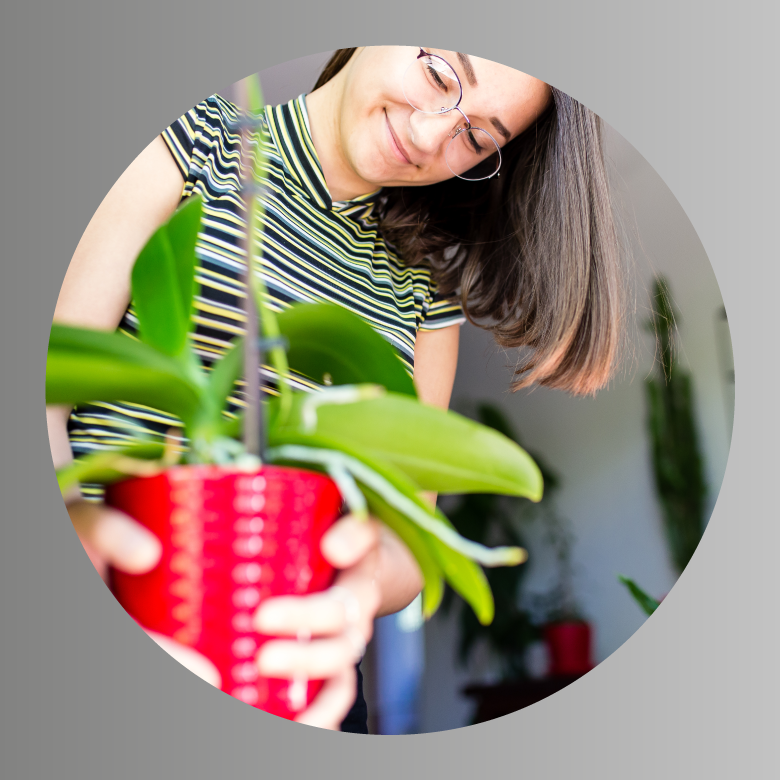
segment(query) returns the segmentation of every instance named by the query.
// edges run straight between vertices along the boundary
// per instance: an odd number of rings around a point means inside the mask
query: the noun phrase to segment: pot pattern
[[[152,477],[131,479],[108,487],[106,502],[129,514],[158,535],[164,549],[159,566],[143,576],[112,571],[112,590],[122,605],[141,626],[166,635],[202,653],[215,664],[222,678],[222,690],[247,704],[289,719],[306,707],[322,686],[321,680],[261,678],[254,659],[261,645],[270,638],[255,631],[251,619],[261,601],[272,596],[299,595],[323,590],[331,584],[335,572],[319,552],[322,535],[340,514],[341,497],[334,483],[322,474],[283,467],[266,466],[250,474],[215,466],[181,466]]]

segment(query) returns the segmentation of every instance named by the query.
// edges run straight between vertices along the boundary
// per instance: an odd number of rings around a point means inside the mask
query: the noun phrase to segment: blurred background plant
[[[444,610],[458,608],[460,627],[458,661],[465,667],[480,643],[485,643],[498,663],[500,679],[504,681],[526,679],[531,673],[527,661],[528,649],[542,638],[542,626],[547,623],[583,620],[575,598],[572,570],[571,553],[574,539],[568,522],[556,510],[555,497],[560,485],[559,475],[535,453],[533,458],[542,472],[545,488],[543,499],[537,503],[505,496],[474,494],[458,496],[455,504],[447,509],[451,521],[463,536],[484,544],[508,544],[528,548],[526,536],[532,525],[537,526],[534,538],[552,554],[556,569],[551,587],[541,592],[523,593],[523,584],[528,572],[527,567],[488,571],[487,575],[496,603],[496,618],[490,626],[481,625],[450,588],[445,595]],[[501,410],[494,404],[479,403],[471,416],[519,444],[519,437]]]
[[[703,534],[705,522],[706,485],[693,408],[692,376],[679,363],[677,337],[679,315],[674,309],[668,281],[662,276],[655,277],[651,305],[651,317],[645,326],[655,334],[658,352],[655,375],[646,380],[646,393],[648,408],[648,426],[656,491],[661,504],[666,534],[672,560],[677,571],[681,573],[690,560]]]

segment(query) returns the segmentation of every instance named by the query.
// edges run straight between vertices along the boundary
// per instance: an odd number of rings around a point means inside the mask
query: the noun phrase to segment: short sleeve
[[[234,156],[233,152],[240,147],[241,137],[237,126],[238,108],[218,95],[213,95],[195,106],[163,131],[161,135],[185,181],[182,197],[187,198],[196,190],[208,198],[220,197],[227,190],[235,189],[239,181],[235,167],[231,162]]]
[[[463,324],[466,320],[461,307],[460,298],[457,294],[441,295],[435,287],[432,296],[419,329],[424,331],[442,329],[450,326]]]
[[[191,180],[193,171],[193,153],[202,136],[207,109],[207,101],[203,101],[186,113],[163,131],[161,135],[176,163],[186,183]]]

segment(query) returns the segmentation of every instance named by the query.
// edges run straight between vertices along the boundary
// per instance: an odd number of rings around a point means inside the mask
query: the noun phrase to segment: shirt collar
[[[379,190],[348,201],[333,201],[327,186],[319,159],[312,140],[309,120],[304,94],[297,98],[275,107],[267,106],[265,112],[269,130],[287,172],[293,181],[309,199],[324,210],[345,211],[360,206],[361,213],[373,204],[379,194]]]

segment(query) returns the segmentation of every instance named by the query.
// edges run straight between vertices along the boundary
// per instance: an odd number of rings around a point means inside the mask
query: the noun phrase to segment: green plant
[[[652,459],[656,490],[662,506],[666,533],[674,564],[680,573],[690,560],[703,534],[706,488],[693,410],[692,377],[677,363],[676,314],[673,308],[668,282],[660,276],[655,279],[651,317],[647,327],[655,333],[659,357],[657,375],[645,381],[648,406],[648,426],[652,449]]]
[[[631,579],[622,575],[618,575],[618,580],[624,584],[631,595],[643,611],[649,616],[653,614],[660,604],[660,602],[648,594]]]
[[[261,462],[295,465],[327,472],[337,483],[352,512],[365,517],[370,512],[396,532],[417,559],[424,577],[423,612],[429,617],[442,599],[444,579],[470,604],[481,624],[492,621],[495,603],[481,566],[514,566],[525,560],[525,550],[508,546],[491,549],[460,536],[440,510],[429,506],[420,491],[446,493],[491,492],[541,499],[542,475],[530,456],[503,435],[460,416],[418,403],[413,383],[389,344],[354,314],[330,304],[298,304],[276,316],[267,306],[253,246],[248,249],[248,288],[256,304],[262,331],[259,346],[269,346],[269,358],[277,374],[277,396],[263,403],[264,436],[258,457],[240,442],[242,415],[226,415],[227,402],[244,365],[244,345],[240,339],[208,373],[190,346],[192,300],[195,289],[195,246],[201,218],[201,202],[193,196],[154,234],[138,256],[132,274],[132,293],[139,324],[138,338],[54,324],[51,331],[46,376],[46,403],[71,405],[93,401],[128,401],[147,405],[180,417],[189,446],[181,453],[152,442],[86,457],[57,472],[62,491],[79,482],[111,482],[130,474],[162,470],[178,462],[228,464],[254,468]],[[326,375],[333,386],[312,394],[292,392],[285,378],[291,368],[320,383]],[[250,236],[259,222],[260,198],[250,197]],[[255,156],[254,175],[257,192],[262,167]]]
[[[575,611],[569,568],[570,537],[554,508],[554,496],[559,484],[558,476],[537,456],[533,456],[542,473],[546,490],[544,499],[537,504],[521,498],[478,493],[460,496],[458,502],[449,512],[449,517],[458,531],[468,538],[483,544],[494,543],[525,546],[521,529],[538,520],[544,524],[544,542],[553,549],[560,570],[557,585],[550,592],[535,597],[536,611],[551,617],[561,617]],[[487,578],[496,603],[496,618],[489,626],[481,625],[471,610],[460,608],[459,613],[460,628],[459,659],[465,666],[479,641],[485,641],[500,663],[501,674],[504,679],[519,679],[527,676],[525,661],[527,646],[541,637],[537,622],[527,608],[522,607],[520,598],[525,572],[525,567],[488,570]],[[484,403],[477,405],[476,419],[519,445],[519,440],[508,420],[496,406]],[[448,590],[446,606],[454,602]]]

